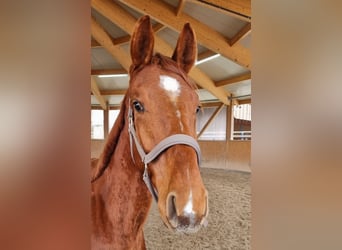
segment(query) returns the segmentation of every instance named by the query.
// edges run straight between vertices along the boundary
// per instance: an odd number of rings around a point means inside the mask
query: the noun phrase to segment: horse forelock
[[[175,73],[180,76],[181,76],[187,85],[191,87],[192,89],[196,90],[197,88],[196,84],[191,80],[183,70],[179,67],[175,61],[170,58],[159,53],[156,53],[152,58],[150,64],[151,65],[156,65],[160,67],[162,69],[170,72]],[[134,81],[136,74],[140,72],[146,65],[141,65],[135,66],[137,65],[131,65],[130,70],[130,76],[131,82]]]

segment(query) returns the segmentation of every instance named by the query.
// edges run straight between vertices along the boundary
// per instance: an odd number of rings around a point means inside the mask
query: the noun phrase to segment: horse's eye
[[[197,106],[196,111],[197,114],[201,109],[201,106]]]
[[[143,112],[144,111],[144,107],[143,106],[139,101],[133,101],[133,105],[135,109],[139,112]]]

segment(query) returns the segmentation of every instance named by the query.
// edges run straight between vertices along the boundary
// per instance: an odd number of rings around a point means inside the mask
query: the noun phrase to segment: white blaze
[[[167,91],[170,97],[174,102],[175,100],[175,98],[179,96],[180,92],[180,85],[177,79],[168,76],[162,75],[160,77],[160,86]]]
[[[166,91],[172,102],[174,102],[175,107],[177,98],[180,94],[181,90],[180,88],[180,84],[178,80],[172,77],[167,76],[165,75],[161,75],[160,78],[160,86]],[[179,110],[177,108],[176,115],[179,120],[180,128],[182,132],[184,127],[181,121],[181,114]]]
[[[193,208],[192,195],[192,191],[190,191],[189,197],[187,203],[184,208],[184,212],[185,214],[189,214],[194,213]]]
[[[176,115],[179,120],[180,128],[182,132],[184,127],[181,120],[181,114],[179,110],[177,110],[176,113]]]
[[[195,212],[193,210],[193,202],[192,191],[190,188],[190,191],[187,203],[186,204],[183,211],[186,214],[195,214]],[[187,169],[187,179],[190,181],[189,169]]]

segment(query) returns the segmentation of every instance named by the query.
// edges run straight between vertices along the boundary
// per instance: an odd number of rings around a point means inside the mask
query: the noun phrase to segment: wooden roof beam
[[[214,52],[210,50],[207,50],[203,52],[199,54],[198,53],[197,60],[198,61],[199,61],[207,58],[217,54],[217,53]]]
[[[217,107],[221,105],[223,103],[219,102],[213,102],[203,101],[201,102],[201,106],[202,108],[211,107]]]
[[[104,75],[121,74],[127,74],[127,70],[123,68],[119,69],[92,69],[91,71],[91,75]]]
[[[125,94],[127,90],[128,89],[116,89],[114,90],[101,90],[101,95],[125,95]]]
[[[251,72],[247,72],[249,73],[246,73],[236,76],[230,78],[215,82],[215,84],[218,88],[219,87],[235,83],[245,80],[247,80],[251,79]]]
[[[92,0],[91,3],[92,7],[100,13],[118,26],[122,29],[129,33],[132,33],[137,19],[120,6],[114,2],[109,0]],[[214,82],[203,72],[197,67],[193,67],[189,74],[189,75],[196,83],[210,92],[219,99],[219,100],[227,105],[230,105],[230,102],[227,97],[230,93],[221,88],[216,87]],[[167,56],[171,56],[173,52],[173,48],[167,43],[157,35],[155,35],[155,50]],[[112,55],[118,60],[122,60],[122,55],[115,56],[113,50]],[[113,46],[109,46],[109,49],[113,49]],[[131,58],[126,53],[126,57]],[[104,34],[106,32],[103,30]]]
[[[114,44],[116,45],[120,45],[125,44],[130,42],[130,35],[126,35],[121,37],[116,38],[112,38]],[[155,33],[156,33],[165,28],[165,26],[159,23],[157,23],[152,27]],[[102,47],[95,39],[91,39],[91,47],[93,48]]]
[[[95,40],[95,39],[91,38],[91,48],[103,47]]]
[[[220,54],[225,57],[244,67],[249,68],[251,63],[250,55],[250,51],[246,48],[239,44],[235,44],[233,47],[229,45],[228,41],[223,35],[192,17],[184,13],[180,13],[177,17],[175,14],[175,8],[162,1],[154,0],[145,1],[137,0],[119,0],[119,1],[136,10],[145,14],[149,15],[159,22],[178,32],[182,30],[184,23],[190,22],[196,33],[197,41],[204,46],[213,51]]]
[[[242,100],[238,100],[238,105],[243,104],[251,104],[252,100],[250,99],[244,99]]]
[[[99,102],[103,110],[106,110],[107,108],[107,103],[106,101],[101,94],[96,81],[94,77],[92,75],[91,77],[91,91],[92,93],[96,98]]]
[[[251,29],[251,23],[247,23],[236,35],[229,40],[230,46],[233,46],[240,41],[250,33]]]
[[[184,6],[186,0],[179,0],[179,1],[177,8],[176,13],[177,17],[183,10]]]
[[[127,89],[112,89],[108,90],[100,90],[100,93],[102,96],[107,95],[124,95],[126,93]],[[91,93],[92,95],[94,94],[92,93]]]

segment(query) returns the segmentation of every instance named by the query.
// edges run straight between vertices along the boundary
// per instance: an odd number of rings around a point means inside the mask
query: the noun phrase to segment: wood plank
[[[131,36],[130,35],[126,35],[116,38],[112,38],[113,43],[116,45],[121,45],[129,43],[130,41]],[[165,26],[159,23],[158,23],[154,25],[153,24],[153,29],[156,33],[165,28]],[[96,40],[92,39],[91,40],[91,47],[93,48],[102,47]]]
[[[100,90],[100,94],[103,96],[108,95],[124,95],[126,93],[127,89],[112,89],[108,90]]]
[[[253,100],[249,99],[245,99],[243,100],[238,100],[238,104],[251,104],[251,101]]]
[[[91,75],[103,75],[120,74],[127,74],[127,70],[126,70],[122,68],[120,69],[92,69],[91,71]]]
[[[137,0],[118,0],[121,2],[138,11],[151,16],[159,22],[178,32],[182,30],[184,23],[190,22],[195,31],[198,42],[209,49],[226,57],[236,63],[249,69],[251,60],[250,57],[250,51],[246,48],[239,44],[237,44],[233,47],[229,46],[227,39],[223,35],[192,17],[182,12],[179,16],[175,16],[175,8],[162,1],[154,0],[145,1]]]
[[[247,80],[251,79],[251,72],[247,72],[249,73],[246,73],[236,76],[230,78],[215,82],[215,84],[218,88],[219,87],[235,83],[245,80]]]
[[[223,108],[224,106],[223,102],[218,108],[217,106],[217,108],[209,119],[197,135],[197,138],[199,138],[212,122]]]
[[[203,52],[199,54],[198,53],[197,60],[198,61],[199,61],[207,58],[217,54],[217,53],[214,52],[210,50],[207,50]]]
[[[153,25],[152,30],[153,28],[154,33],[157,33],[167,27],[164,27],[166,26],[160,23],[155,23],[157,24]]]
[[[92,0],[91,3],[93,8],[118,26],[125,31],[130,34],[132,33],[136,22],[136,18],[129,13],[124,9],[116,3],[109,0]],[[227,92],[224,89],[216,87],[214,82],[203,72],[197,67],[193,67],[189,74],[190,77],[200,86],[206,89],[215,96],[222,102],[229,106],[230,102],[227,98]],[[155,50],[167,56],[171,56],[173,52],[173,48],[167,43],[157,35],[155,33]],[[118,61],[120,56],[114,56]]]
[[[231,119],[232,121],[231,113],[233,109],[233,105],[229,106],[231,107],[227,107],[226,112],[226,145],[227,149],[229,147],[229,143],[231,136]]]
[[[221,105],[223,103],[221,102],[201,102],[201,107],[217,107]]]
[[[104,138],[107,138],[109,131],[109,115],[108,102],[106,102],[106,106],[107,108],[108,109],[104,110],[103,114],[104,112],[103,122],[104,120]]]
[[[177,17],[183,10],[184,6],[186,0],[179,0],[179,1],[177,8],[176,13]]]
[[[120,110],[121,106],[121,104],[115,105],[111,104],[113,105],[108,105],[108,110]],[[94,110],[102,110],[101,106],[97,105],[91,105],[91,109]]]
[[[96,98],[100,104],[103,110],[106,110],[107,109],[107,105],[106,101],[101,94],[96,81],[94,77],[92,75],[91,78],[91,91]]]
[[[227,97],[231,94],[221,88],[217,88],[212,80],[202,71],[198,68],[197,67],[193,67],[189,73],[189,75],[198,85],[207,90],[215,96],[222,102],[227,105],[230,105],[230,102]]]
[[[126,93],[127,89],[117,89],[113,90],[101,90],[101,95],[124,95]]]
[[[102,47],[97,41],[92,38],[91,41],[91,48],[93,48]]]
[[[114,38],[112,39],[114,44],[117,45],[121,45],[129,43],[130,41],[131,36],[129,35],[124,35],[126,36],[117,37],[119,38]]]
[[[232,46],[233,46],[245,37],[251,32],[251,23],[247,23],[235,36],[231,38],[229,42],[231,47]]]

